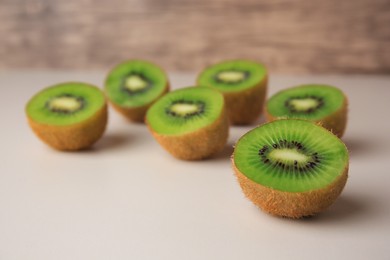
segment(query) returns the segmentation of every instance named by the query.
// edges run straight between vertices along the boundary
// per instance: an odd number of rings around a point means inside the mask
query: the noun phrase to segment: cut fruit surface
[[[249,179],[260,185],[276,190],[288,192],[304,192],[316,190],[324,188],[328,186],[340,177],[348,166],[348,153],[344,144],[334,135],[327,130],[311,122],[303,120],[278,120],[263,125],[252,130],[239,139],[235,147],[234,154],[234,163],[236,168]]]
[[[137,60],[131,60],[120,64],[113,69],[107,76],[105,84],[105,90],[109,100],[117,106],[122,107],[132,108],[146,106],[155,100],[167,90],[168,80],[163,70],[156,65],[147,61]]]
[[[69,125],[83,122],[92,116],[105,106],[105,99],[103,93],[97,88],[84,83],[63,83],[44,89],[33,97],[28,103],[26,107],[27,115],[34,121],[38,123],[50,125]]]
[[[146,117],[148,123],[155,132],[166,135],[178,135],[192,132],[211,124],[219,118],[222,112],[224,105],[223,96],[218,92],[209,88],[195,87],[180,89],[167,94],[160,99],[148,110]]]
[[[205,86],[214,88],[222,92],[235,92],[244,90],[253,87],[257,85],[264,80],[267,74],[265,67],[261,64],[254,62],[246,60],[233,60],[231,61],[225,61],[214,65],[207,68],[202,72],[198,78],[198,84],[201,86]]]
[[[332,86],[311,84],[291,88],[281,91],[272,96],[267,103],[267,111],[272,117],[279,118],[294,118],[312,120],[320,120],[340,110],[345,104],[345,97],[342,91]]]

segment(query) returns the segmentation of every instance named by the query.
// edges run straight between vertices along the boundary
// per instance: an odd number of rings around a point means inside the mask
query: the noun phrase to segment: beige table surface
[[[346,92],[350,101],[350,119],[344,140],[350,150],[350,177],[343,193],[334,205],[317,217],[301,220],[292,220],[273,217],[262,212],[244,198],[231,169],[229,159],[233,143],[253,126],[231,128],[229,143],[225,150],[213,159],[197,162],[178,161],[163,151],[150,135],[144,125],[128,123],[111,110],[108,128],[103,138],[89,151],[70,153],[58,152],[47,147],[36,138],[27,126],[24,114],[24,104],[35,92],[48,85],[64,81],[83,81],[101,85],[105,72],[4,72],[0,73],[1,114],[0,173],[0,260],[24,259],[247,259],[390,259],[390,90],[390,77],[378,76],[271,76],[269,93],[301,83],[325,83],[337,85]],[[190,74],[173,74],[171,79],[174,89],[193,84],[195,76]]]

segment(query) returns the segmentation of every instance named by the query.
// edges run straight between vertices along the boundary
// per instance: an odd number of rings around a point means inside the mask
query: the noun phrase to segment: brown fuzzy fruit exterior
[[[87,148],[93,145],[103,134],[105,130],[108,118],[107,105],[105,105],[91,117],[84,121],[72,125],[62,126],[42,124],[34,121],[29,117],[28,118],[29,125],[37,136],[48,145],[59,150],[79,150]]]
[[[344,99],[343,106],[338,110],[321,120],[313,121],[316,123],[327,129],[340,138],[344,135],[347,123],[348,101],[346,97],[344,95]],[[282,118],[275,117],[268,112],[267,107],[265,107],[265,115],[268,122],[269,122],[280,119]]]
[[[144,122],[146,113],[150,106],[161,97],[167,93],[169,91],[170,87],[169,83],[167,83],[167,84],[164,89],[164,90],[156,99],[149,103],[143,106],[137,107],[131,107],[121,106],[109,100],[108,95],[107,98],[114,109],[120,113],[124,116],[129,120],[133,122],[145,123]]]
[[[273,215],[291,218],[298,218],[315,215],[323,211],[331,205],[338,198],[346,183],[348,176],[348,165],[344,170],[342,174],[331,184],[324,188],[305,192],[286,192],[277,190],[264,186],[253,181],[248,178],[237,169],[232,158],[233,169],[240,185],[246,197],[261,209]]]
[[[149,130],[161,146],[175,157],[184,160],[201,160],[210,157],[223,149],[226,144],[229,132],[229,122],[224,108],[219,118],[213,123],[205,127],[192,132],[180,135],[164,135],[154,132],[147,122]]]
[[[262,112],[264,104],[267,91],[268,77],[267,74],[260,83],[259,81],[257,85],[242,91],[234,92],[225,92],[221,91],[224,97],[228,115],[229,120],[231,124],[236,125],[247,125],[253,123],[257,119],[258,119]]]

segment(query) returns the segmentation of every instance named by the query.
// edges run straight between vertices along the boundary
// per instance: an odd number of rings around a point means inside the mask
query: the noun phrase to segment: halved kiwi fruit
[[[342,137],[345,131],[347,120],[347,99],[343,92],[338,88],[326,85],[310,84],[295,87],[280,91],[271,97],[267,102],[265,112],[268,121],[271,121],[282,118],[293,118],[309,120],[319,123],[324,127],[331,131],[339,137]]]
[[[159,143],[163,147],[174,156],[180,159],[189,160],[197,160],[209,157],[221,150],[225,146],[228,136],[228,119],[225,111],[224,98],[218,91],[209,88],[201,87],[191,87],[177,90],[166,94],[150,107],[146,115],[146,122],[150,131]]]
[[[262,111],[266,94],[268,78],[265,66],[257,62],[246,60],[229,60],[212,65],[203,70],[197,78],[197,84],[200,86],[210,87],[221,92],[224,96],[228,112],[229,121],[233,124],[240,125],[249,124],[255,121],[260,115]]]
[[[260,126],[250,131],[241,137],[236,144],[232,158],[232,164],[240,185],[245,195],[256,205],[265,211],[274,215],[295,218],[314,215],[322,211],[332,204],[342,191],[347,180],[349,161],[349,154],[343,142],[328,130],[310,121],[294,119],[280,119]]]
[[[97,88],[89,84],[72,82],[63,83],[49,87],[41,91],[31,98],[26,107],[26,114],[30,125],[32,129],[39,138],[49,145],[60,150],[77,150],[87,148],[97,141],[105,131],[107,120],[107,108],[104,94]]]
[[[159,67],[153,63],[141,60],[129,60],[118,65],[108,73],[105,83],[105,91],[108,98],[113,107],[131,121],[140,122],[144,122],[144,118],[147,110],[156,100],[164,94],[169,91],[169,84],[168,79],[164,71]]]

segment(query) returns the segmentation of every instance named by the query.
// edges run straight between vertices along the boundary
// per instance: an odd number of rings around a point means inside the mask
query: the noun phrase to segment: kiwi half
[[[191,87],[178,90],[168,93],[151,106],[146,115],[146,122],[150,131],[159,143],[163,147],[174,156],[180,159],[187,160],[197,160],[209,157],[223,149],[227,141],[229,126],[227,116],[225,111],[224,98],[219,92],[209,88],[201,87]]]
[[[29,124],[37,136],[46,143],[54,148],[61,150],[77,150],[87,148],[97,141],[105,131],[107,120],[107,108],[104,95],[99,89],[88,84],[82,83],[68,82],[70,83],[63,83],[49,87],[41,91],[31,98],[26,107],[26,113]]]
[[[261,64],[252,61],[244,60],[228,60],[208,67],[201,72],[197,79],[197,84],[200,86],[210,87],[219,91],[224,95],[229,119],[232,124],[241,125],[249,124],[255,121],[260,115],[262,111],[266,94],[268,78],[266,68]]]
[[[268,121],[271,121],[282,118],[293,118],[309,120],[320,124],[324,127],[331,131],[339,137],[342,137],[345,131],[347,120],[347,99],[343,92],[338,88],[326,85],[310,84],[295,87],[280,91],[271,97],[266,104],[265,113]]]
[[[332,204],[342,191],[347,180],[349,161],[348,151],[342,141],[326,129],[310,121],[294,119],[282,119],[265,124],[250,131],[240,138],[236,144],[232,158],[232,164],[240,185],[245,195],[256,205],[265,211],[274,215],[295,218],[314,215],[322,211]]]
[[[129,60],[118,65],[108,73],[105,83],[105,92],[109,100],[113,107],[131,121],[140,122],[144,122],[144,118],[147,110],[151,105],[155,101],[164,94],[169,91],[169,84],[168,79],[164,71],[159,67],[153,63],[141,60]]]

